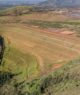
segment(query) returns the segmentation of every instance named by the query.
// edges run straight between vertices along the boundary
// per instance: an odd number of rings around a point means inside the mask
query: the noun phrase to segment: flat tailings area
[[[4,34],[10,41],[12,46],[13,46],[19,49],[23,52],[26,53],[28,52],[34,55],[38,59],[39,63],[39,65],[42,71],[45,72],[52,70],[56,67],[55,66],[54,64],[65,64],[69,61],[74,59],[80,55],[80,38],[78,38],[73,35],[67,35],[63,34],[63,35],[60,33],[51,33],[47,31],[43,31],[37,28],[38,29],[31,27],[20,24],[12,24],[10,25],[5,25],[5,28],[6,32],[4,32]]]

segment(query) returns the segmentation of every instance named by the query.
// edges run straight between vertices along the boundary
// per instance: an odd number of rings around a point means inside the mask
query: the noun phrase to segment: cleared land
[[[79,31],[80,27],[80,23],[79,19],[70,18],[64,15],[58,15],[48,12],[50,13],[35,13],[19,16],[4,16],[0,17],[0,30],[4,37],[5,37],[6,43],[6,48],[4,58],[5,63],[4,61],[1,67],[0,65],[0,70],[3,71],[9,71],[13,73],[20,73],[20,75],[16,76],[12,81],[17,80],[17,82],[21,84],[20,86],[22,87],[20,91],[22,91],[28,93],[28,95],[50,95],[48,94],[55,95],[77,95],[74,93],[78,92],[79,94],[80,90],[79,92],[80,85],[79,87],[80,81],[80,76],[79,72],[80,64],[80,58],[79,60],[80,54],[80,35]],[[72,91],[74,88],[74,92]],[[51,19],[50,17],[51,14]]]
[[[69,35],[61,33],[55,32],[50,33],[49,30],[46,31],[39,28],[40,29],[36,28],[30,27],[26,25],[18,24],[8,24],[3,26],[6,28],[4,30],[3,28],[4,34],[9,41],[10,41],[11,45],[16,47],[20,49],[22,52],[26,53],[28,52],[35,56],[36,56],[37,60],[38,59],[40,67],[42,68],[40,69],[44,71],[42,72],[50,71],[48,70],[52,70],[56,67],[53,66],[56,64],[64,64],[73,59],[79,56],[80,54],[80,41],[79,43],[80,38],[79,38],[74,35]],[[6,33],[5,31],[6,29]],[[59,29],[58,30],[59,32]]]

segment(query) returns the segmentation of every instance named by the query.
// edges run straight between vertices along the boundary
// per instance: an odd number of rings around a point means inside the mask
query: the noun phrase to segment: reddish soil
[[[35,55],[37,58],[38,59],[41,70],[42,71],[46,70],[44,71],[48,72],[51,71],[55,69],[57,69],[64,65],[67,62],[75,58],[80,55],[80,38],[77,37],[73,34],[71,35],[67,33],[73,33],[70,31],[66,31],[67,34],[63,33],[63,36],[61,32],[63,32],[65,29],[60,30],[58,29],[54,29],[54,32],[51,32],[47,29],[42,29],[37,27],[33,28],[35,27],[29,27],[24,25],[24,26],[20,24],[18,25],[14,25],[8,26],[8,25],[5,27],[7,32],[4,34],[8,37],[8,39],[9,37],[11,42],[8,42],[13,44],[11,45],[15,45],[18,48],[25,52],[29,52]],[[51,68],[48,69],[51,69],[47,71],[45,67],[46,63],[47,62],[51,63],[53,64]],[[60,60],[65,61],[64,64],[60,62],[57,61]],[[56,30],[57,32],[55,32]],[[59,30],[60,32],[58,32]]]

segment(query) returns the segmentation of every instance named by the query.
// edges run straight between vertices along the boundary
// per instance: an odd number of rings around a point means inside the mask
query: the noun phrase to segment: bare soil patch
[[[52,65],[53,63],[53,68],[55,69],[60,67],[64,65],[65,64],[58,63],[58,60],[62,60],[66,61],[63,63],[65,63],[75,58],[80,55],[80,44],[79,46],[80,42],[80,41],[79,37],[78,39],[72,35],[70,36],[71,35],[67,35],[63,34],[63,36],[60,31],[60,33],[52,32],[48,31],[48,29],[43,29],[31,27],[19,24],[19,25],[14,24],[12,25],[7,25],[5,28],[6,31],[5,34],[10,40],[11,44],[18,48],[22,51],[27,52],[29,52],[35,55],[39,62],[39,63],[41,70],[42,71],[46,71],[47,73],[46,65],[51,63]],[[51,66],[51,69],[48,71],[53,70]]]
[[[65,30],[67,31],[62,31],[61,34],[68,35],[73,35],[75,33],[73,31]]]

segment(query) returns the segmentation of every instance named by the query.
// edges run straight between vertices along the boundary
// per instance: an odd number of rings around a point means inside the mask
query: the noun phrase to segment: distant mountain
[[[46,1],[44,0],[0,0],[0,8],[3,7],[13,6],[22,5],[33,5],[37,4],[42,1]]]
[[[30,3],[26,0],[0,0],[0,5],[1,7],[8,6],[12,6],[21,5],[28,4]]]
[[[52,7],[57,8],[58,7],[62,8],[63,7],[80,7],[80,0],[47,0],[45,1],[40,3],[39,6],[44,7],[48,7],[46,8],[50,7],[48,8]]]

